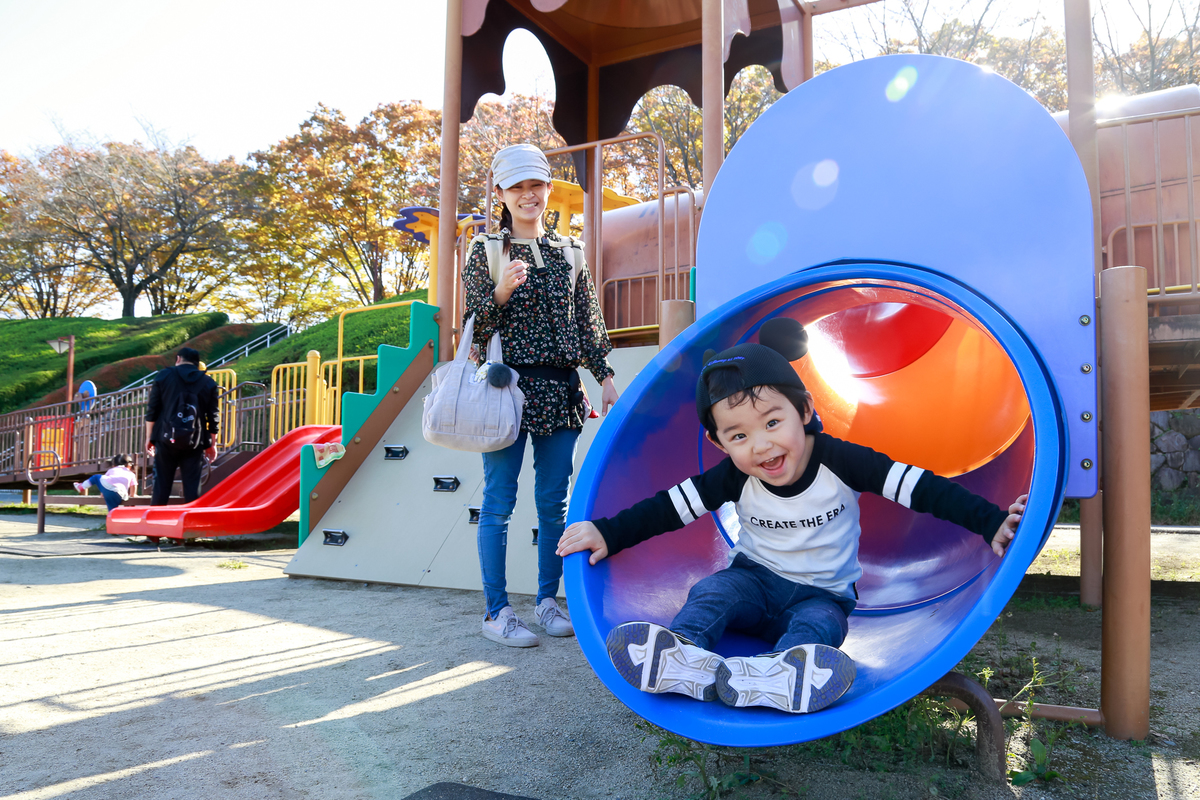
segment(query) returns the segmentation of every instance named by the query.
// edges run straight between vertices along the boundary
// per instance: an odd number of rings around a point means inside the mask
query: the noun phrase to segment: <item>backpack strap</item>
[[[538,267],[544,268],[539,245],[559,248],[572,269],[570,281],[571,291],[574,295],[579,273],[588,267],[584,256],[584,242],[574,237],[566,237],[559,240],[541,239],[543,240],[510,238],[510,242],[530,246]],[[479,234],[472,241],[472,248],[476,242],[483,242],[489,266],[489,272],[494,284],[498,284],[503,270],[511,261],[503,249],[503,236],[499,234]]]

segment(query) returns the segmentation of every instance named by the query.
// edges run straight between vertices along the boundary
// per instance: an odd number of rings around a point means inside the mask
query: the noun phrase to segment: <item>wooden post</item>
[[[1103,496],[1105,526],[1101,674],[1101,710],[1107,735],[1117,739],[1145,739],[1149,732],[1150,663],[1150,454],[1145,434],[1149,428],[1149,384],[1147,278],[1145,267],[1123,266],[1104,270],[1101,274],[1101,342],[1103,406],[1105,410],[1102,448],[1106,486]]]
[[[716,175],[723,161],[724,153],[723,98],[724,93],[723,24],[723,0],[702,0],[702,144],[704,196],[706,200]]]
[[[444,89],[442,113],[439,215],[441,221],[449,223],[449,234],[438,238],[438,263],[443,266],[437,277],[436,295],[442,310],[439,321],[438,358],[445,358],[453,352],[452,341],[453,330],[457,322],[453,317],[453,298],[454,284],[452,270],[455,263],[454,253],[456,238],[453,234],[457,220],[459,171],[459,140],[461,104],[463,0],[447,0],[446,15]]]

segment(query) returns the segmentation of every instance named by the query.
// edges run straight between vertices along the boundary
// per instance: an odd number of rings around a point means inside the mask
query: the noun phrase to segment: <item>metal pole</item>
[[[724,153],[723,101],[724,89],[723,38],[723,0],[702,0],[702,126],[704,196],[706,200],[716,175],[723,161]]]
[[[459,177],[459,138],[461,106],[462,50],[462,26],[463,0],[448,0],[446,8],[445,59],[444,86],[442,114],[439,218],[448,221],[452,232],[457,220]],[[453,276],[450,272],[455,262],[454,255],[455,235],[439,236],[438,247],[438,263],[447,267],[438,271],[436,292],[439,300],[445,307],[439,321],[438,358],[444,358],[452,352],[452,334],[458,321],[452,318]]]
[[[1148,354],[1147,273],[1143,267],[1128,266],[1105,269],[1101,274],[1101,352],[1105,367],[1102,377],[1103,402],[1106,413],[1103,423],[1104,474],[1106,481],[1103,503],[1105,526],[1101,682],[1101,709],[1107,734],[1116,739],[1145,739],[1149,731],[1150,654],[1150,455],[1145,436],[1149,426],[1149,361]]]
[[[1068,85],[1069,136],[1080,160],[1089,186],[1093,212],[1093,238],[1094,270],[1097,280],[1103,267],[1098,172],[1098,156],[1095,105],[1095,87],[1090,0],[1064,0],[1064,14]],[[1102,496],[1098,493],[1095,497],[1080,499],[1081,554],[1080,601],[1082,605],[1099,606],[1102,601],[1102,563],[1101,556],[1103,529]],[[1092,411],[1094,424],[1101,418],[1099,408]],[[1097,380],[1102,378],[1102,364],[1097,366]],[[1103,480],[1103,471],[1098,467],[1098,475]]]

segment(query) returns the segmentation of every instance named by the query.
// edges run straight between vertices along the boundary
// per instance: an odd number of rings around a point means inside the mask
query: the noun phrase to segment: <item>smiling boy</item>
[[[813,400],[786,356],[762,344],[746,343],[707,359],[697,385],[697,411],[709,440],[729,457],[710,469],[607,519],[574,523],[565,530],[557,551],[562,555],[589,550],[591,564],[660,533],[679,528],[733,501],[742,527],[728,567],[697,582],[668,628],[641,620],[618,625],[608,635],[607,646],[615,667],[633,686],[651,693],[673,692],[739,707],[757,705],[794,713],[817,712],[846,693],[855,678],[855,663],[840,651],[857,598],[860,492],[870,491],[905,506],[960,525],[984,537],[998,556],[1003,554],[1022,516],[1024,495],[1007,512],[953,482],[860,445],[805,430],[813,415]],[[728,627],[774,642],[774,652],[760,656],[723,658],[711,651]],[[798,341],[804,336],[798,321],[780,318],[763,325],[759,341]]]

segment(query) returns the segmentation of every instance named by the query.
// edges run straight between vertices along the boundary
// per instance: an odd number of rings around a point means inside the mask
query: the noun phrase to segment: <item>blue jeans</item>
[[[775,651],[782,651],[801,644],[823,644],[838,648],[848,632],[847,617],[856,605],[856,601],[819,588],[789,581],[739,552],[729,567],[699,581],[690,590],[687,601],[669,626],[672,630],[687,637],[704,649],[713,650],[727,627],[773,642]]]
[[[527,438],[532,440],[534,457],[535,483],[534,495],[538,521],[538,588],[537,602],[557,595],[562,574],[562,559],[555,552],[565,525],[569,487],[579,430],[562,428],[549,435],[530,435],[523,431],[512,445],[505,449],[483,454],[484,472],[484,493],[478,526],[478,543],[482,580],[488,613],[492,618],[509,603],[506,588],[506,549],[509,520],[516,504],[517,489]]]
[[[94,475],[82,482],[82,485],[89,485],[99,490],[101,495],[105,501],[108,511],[111,511],[122,504],[123,501],[119,494],[102,486],[99,475]]]

